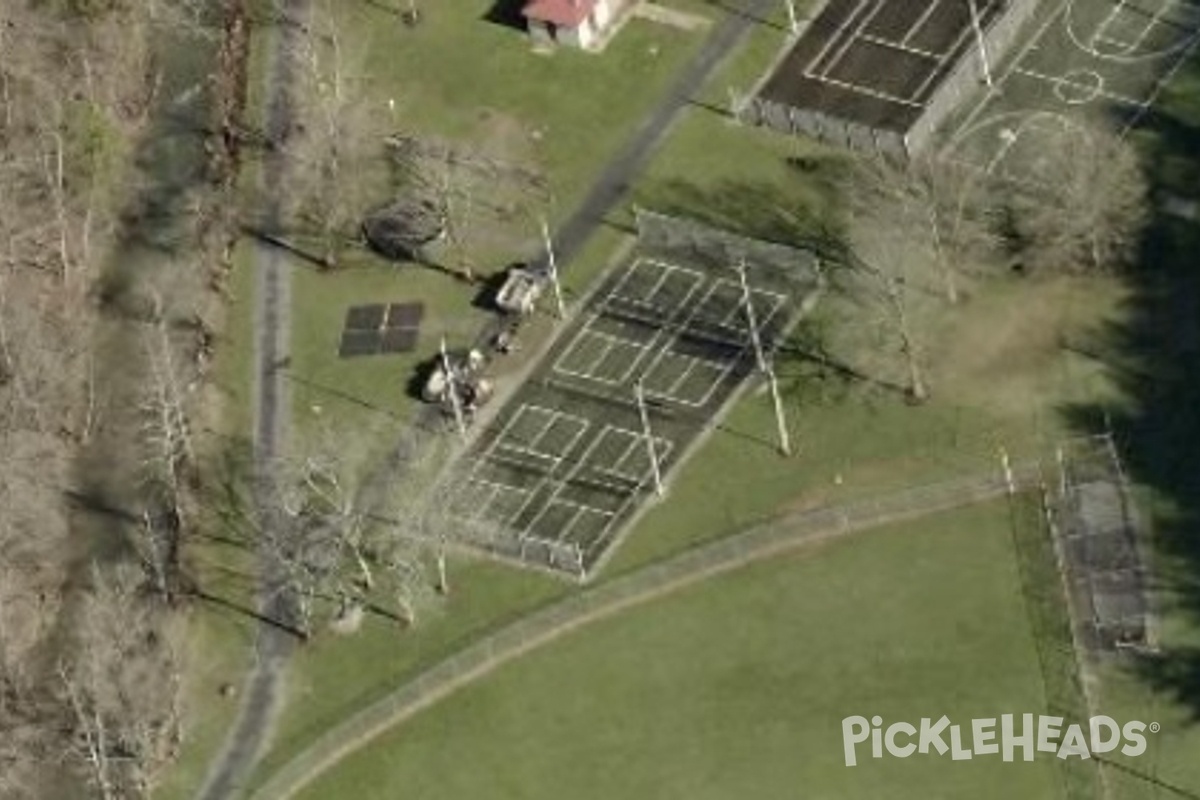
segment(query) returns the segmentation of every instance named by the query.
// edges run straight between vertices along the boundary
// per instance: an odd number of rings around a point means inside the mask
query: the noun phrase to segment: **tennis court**
[[[665,485],[704,431],[712,426],[757,363],[750,320],[763,348],[768,353],[781,339],[819,283],[816,258],[804,251],[745,239],[691,223],[642,213],[638,246],[630,257],[615,268],[567,326],[534,371],[474,443],[458,465],[452,509],[491,553],[583,577],[590,573],[644,503],[656,495],[655,463]]]
[[[987,75],[988,61],[998,58],[1013,45],[1016,32],[1036,8],[1036,0],[828,0],[783,54],[751,98],[737,113],[742,119],[790,133],[801,134],[866,152],[905,157],[924,149],[936,128],[976,91],[977,82]]]
[[[917,121],[943,77],[974,44],[973,12],[983,27],[1003,10],[1003,0],[979,0],[974,6],[967,0],[936,0],[916,3],[905,0],[831,0],[762,89],[762,96],[769,100],[816,111],[870,127],[905,132]]]

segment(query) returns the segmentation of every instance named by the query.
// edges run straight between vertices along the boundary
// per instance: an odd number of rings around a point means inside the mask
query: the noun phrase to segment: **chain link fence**
[[[435,666],[327,732],[291,760],[252,795],[253,800],[277,800],[290,797],[353,750],[477,678],[543,644],[588,623],[723,572],[805,545],[884,525],[898,523],[983,502],[1038,485],[1041,475],[1035,463],[1005,471],[969,476],[829,508],[784,516],[750,528],[742,533],[699,546],[677,556],[579,592],[492,633]]]

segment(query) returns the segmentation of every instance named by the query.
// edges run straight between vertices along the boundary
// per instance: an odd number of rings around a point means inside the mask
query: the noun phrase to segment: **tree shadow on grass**
[[[661,213],[690,218],[711,226],[731,231],[748,237],[812,250],[825,258],[841,254],[839,209],[834,201],[840,168],[831,159],[829,164],[806,172],[804,192],[792,193],[775,184],[737,180],[724,180],[711,187],[680,179],[672,179],[654,184],[638,193],[637,203]],[[799,168],[785,163],[780,168],[800,173]]]
[[[1154,508],[1142,509],[1144,522],[1149,522],[1155,547],[1155,582],[1169,608],[1182,610],[1195,625],[1200,625],[1200,426],[1200,272],[1196,268],[1194,255],[1200,251],[1200,224],[1159,216],[1146,236],[1139,267],[1130,276],[1131,293],[1123,322],[1108,326],[1103,335],[1124,403],[1118,406],[1098,403],[1072,406],[1064,410],[1073,429],[1084,434],[1097,434],[1110,427],[1116,439],[1127,471],[1135,483],[1152,489]],[[1156,688],[1172,694],[1200,721],[1200,645],[1166,643],[1158,656],[1139,658],[1135,669]]]
[[[1162,643],[1159,654],[1134,657],[1133,670],[1157,691],[1170,695],[1200,722],[1200,460],[1200,271],[1196,262],[1200,247],[1200,221],[1181,219],[1159,209],[1145,233],[1137,262],[1127,275],[1128,297],[1121,322],[1107,325],[1100,335],[1122,399],[1119,403],[1082,403],[1062,410],[1073,428],[1084,435],[1112,429],[1131,480],[1150,491],[1151,501],[1140,509],[1142,521],[1148,524],[1154,548],[1153,576],[1166,613],[1186,620],[1191,639],[1172,637]],[[1145,116],[1134,137],[1142,152],[1152,191],[1159,205],[1166,195],[1178,191],[1180,171],[1200,175],[1200,107],[1174,111],[1161,107]],[[1185,85],[1200,77],[1200,61],[1194,60],[1180,78]],[[1189,186],[1193,195],[1200,194],[1200,184]]]

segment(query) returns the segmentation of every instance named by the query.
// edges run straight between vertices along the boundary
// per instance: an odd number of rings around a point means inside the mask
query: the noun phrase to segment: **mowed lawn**
[[[380,115],[395,107],[388,124],[396,133],[453,146],[493,172],[486,195],[462,205],[475,210],[462,218],[464,255],[480,278],[494,275],[513,262],[533,258],[543,249],[537,218],[545,215],[553,225],[569,214],[634,129],[664,97],[668,87],[709,35],[710,27],[690,31],[633,18],[601,55],[561,49],[551,53],[535,53],[525,32],[490,20],[499,5],[492,0],[460,0],[427,5],[421,26],[409,29],[384,4],[336,3],[329,6],[343,36],[356,44],[346,68],[359,77],[352,85]],[[489,314],[472,303],[481,291],[439,272],[410,265],[394,266],[362,247],[346,245],[341,255],[341,269],[323,273],[297,260],[292,289],[292,348],[289,374],[297,425],[305,431],[315,414],[342,430],[406,423],[416,406],[408,393],[417,366],[435,356],[442,335],[452,349],[472,344]],[[398,302],[422,302],[426,312],[417,349],[411,354],[339,359],[336,352],[346,310],[354,304]],[[571,299],[607,261],[608,254],[590,254],[565,277]],[[508,186],[514,171],[533,172],[546,179],[549,196]],[[402,188],[393,187],[375,196],[356,198],[356,213],[365,214],[392,201]],[[513,204],[505,213],[480,211],[489,204]],[[382,148],[371,169],[385,170],[388,163]],[[448,268],[456,269],[461,253],[447,253]]]
[[[1025,609],[1006,502],[998,502],[873,532],[739,570],[583,629],[496,672],[359,750],[306,789],[303,798],[564,798],[863,798],[1060,798],[1061,764],[1054,757],[1008,764],[995,757],[956,762],[930,756],[874,761],[866,756],[854,769],[844,766],[840,720],[854,714],[912,721],[946,714],[957,720],[1046,709],[1034,636]]]

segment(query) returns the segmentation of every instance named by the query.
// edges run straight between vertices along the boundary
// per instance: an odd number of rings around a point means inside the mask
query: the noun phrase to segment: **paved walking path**
[[[681,112],[694,98],[715,70],[748,33],[777,7],[779,0],[740,0],[734,3],[710,34],[701,49],[672,85],[657,107],[650,113],[617,155],[605,167],[584,200],[553,237],[555,254],[560,265],[565,265],[575,257],[596,229],[604,223],[604,217],[614,209]]]
[[[296,617],[277,561],[266,546],[287,523],[275,499],[277,488],[276,463],[286,438],[288,406],[285,367],[289,341],[290,270],[280,249],[258,243],[256,253],[255,377],[254,494],[259,526],[260,613],[263,619],[285,621]],[[220,800],[234,795],[254,764],[281,702],[281,677],[296,640],[294,634],[264,621],[258,625],[255,647],[256,663],[243,690],[237,721],[197,796],[201,800]],[[269,142],[283,142],[291,131],[293,100],[292,89],[297,69],[298,38],[308,16],[310,0],[285,0],[280,9],[279,33],[271,66],[265,79],[267,103],[266,135]],[[280,217],[283,179],[287,166],[286,149],[278,146],[265,152],[262,182],[267,203],[263,222],[265,230],[274,230]]]
[[[282,800],[294,796],[340,760],[389,729],[507,663],[580,627],[733,569],[792,550],[886,524],[907,521],[1004,496],[1011,488],[999,468],[994,472],[893,493],[880,498],[783,517],[692,550],[579,593],[497,631],[423,673],[325,733],[276,772],[250,800]],[[1039,471],[1034,464],[1014,469],[1012,489],[1023,489],[1038,485]]]
[[[559,264],[568,264],[620,199],[680,113],[724,59],[762,17],[771,12],[777,0],[741,0],[715,27],[699,52],[613,160],[607,164],[583,202],[554,238]],[[257,374],[255,446],[256,494],[261,524],[268,532],[282,524],[270,499],[275,491],[273,465],[285,438],[287,405],[284,369],[288,338],[289,274],[278,248],[258,247]],[[198,800],[221,800],[236,795],[259,755],[281,700],[280,678],[295,642],[288,632],[264,622],[259,628],[256,644],[257,663],[248,680],[236,725],[198,795]],[[281,141],[291,125],[291,87],[295,66],[287,55],[307,16],[312,0],[285,0],[281,15],[280,40],[267,79],[268,141]],[[286,593],[278,591],[277,568],[263,552],[262,615],[269,619],[287,619],[291,614]],[[279,189],[286,164],[284,148],[276,148],[265,155],[264,188],[269,204],[265,229],[271,230],[279,211]]]

